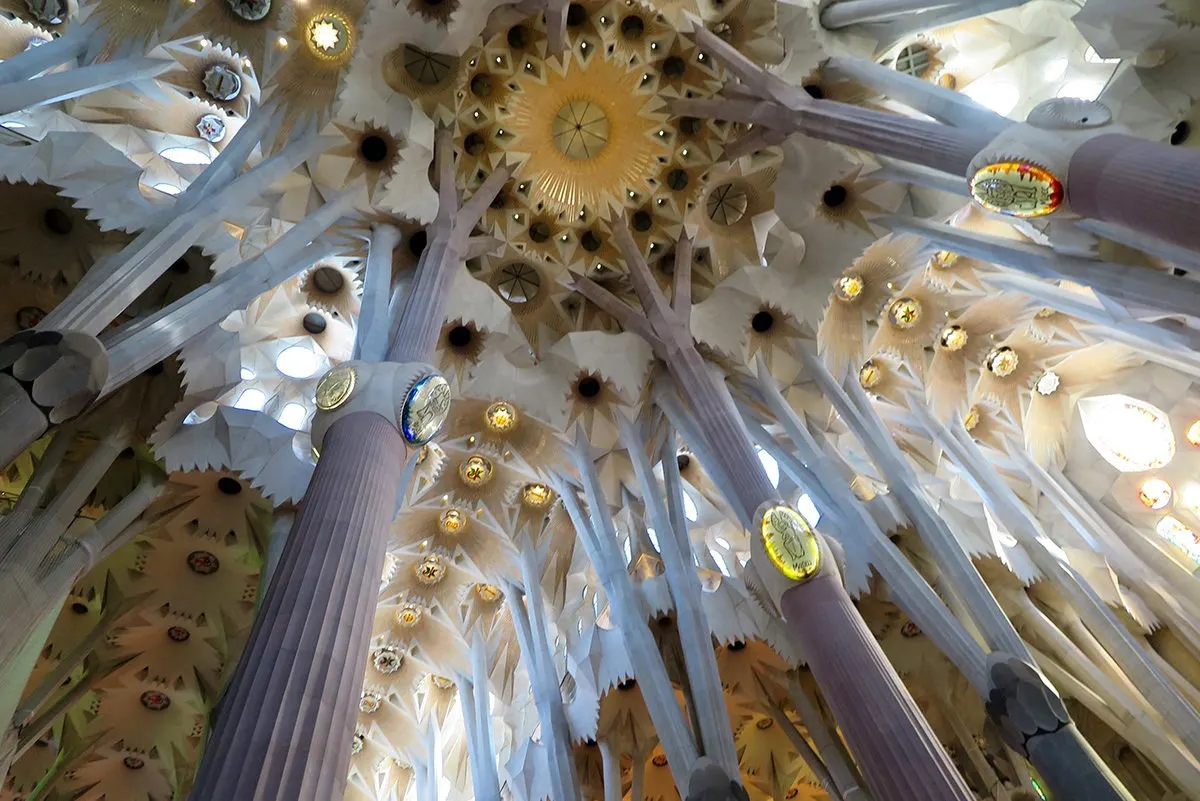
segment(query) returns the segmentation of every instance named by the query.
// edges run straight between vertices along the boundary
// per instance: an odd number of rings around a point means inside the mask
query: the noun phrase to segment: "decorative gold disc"
[[[764,513],[761,524],[761,533],[766,553],[778,570],[787,578],[797,581],[804,581],[815,575],[820,567],[820,553],[818,540],[813,530],[799,512],[787,506],[779,505],[769,509]]]
[[[1064,198],[1064,188],[1059,179],[1047,170],[1037,165],[1021,162],[1002,162],[985,166],[978,170],[970,182],[971,193],[976,202],[990,211],[1021,218],[1031,218],[1044,216],[1053,212],[1061,205]]]
[[[318,384],[315,394],[316,405],[320,410],[329,411],[337,408],[347,401],[353,392],[357,378],[355,369],[348,365],[341,365],[333,368],[322,377]]]

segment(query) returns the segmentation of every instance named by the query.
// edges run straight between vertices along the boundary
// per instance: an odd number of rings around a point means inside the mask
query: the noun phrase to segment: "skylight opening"
[[[167,147],[158,154],[163,158],[174,163],[188,165],[207,165],[211,163],[212,159],[208,153],[189,147]]]
[[[302,404],[295,402],[290,402],[285,404],[280,413],[278,418],[279,422],[289,428],[296,430],[302,429],[308,417],[308,409]]]
[[[777,460],[763,449],[756,447],[757,454],[760,461],[769,480],[774,487],[778,487],[780,476],[780,472]]]
[[[266,395],[263,391],[256,388],[248,388],[238,397],[234,404],[234,408],[242,409],[252,411],[261,411],[264,407],[267,399]]]
[[[320,361],[316,353],[305,347],[297,345],[288,348],[281,352],[276,360],[276,368],[285,376],[296,379],[305,379],[314,375],[320,367]]]

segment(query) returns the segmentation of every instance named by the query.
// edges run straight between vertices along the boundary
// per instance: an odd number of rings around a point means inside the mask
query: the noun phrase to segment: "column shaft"
[[[355,413],[335,422],[325,437],[323,452],[296,518],[274,580],[269,587],[245,651],[217,716],[193,792],[197,798],[251,800],[342,798],[346,787],[351,744],[387,535],[407,450],[393,424],[372,413]]]
[[[1200,216],[1200,158],[1194,150],[1169,146],[1120,134],[1106,134],[1094,138],[1081,145],[1072,156],[1068,170],[1068,195],[1071,209],[1081,215],[1142,232],[1195,251],[1200,251],[1200,226],[1195,225]]]
[[[782,612],[862,770],[874,797],[881,801],[940,800],[969,801],[973,797],[897,675],[858,614],[836,575],[825,574],[786,592],[782,598]]]

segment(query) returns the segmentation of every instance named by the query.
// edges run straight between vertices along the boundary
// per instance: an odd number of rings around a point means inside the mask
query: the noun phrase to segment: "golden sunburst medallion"
[[[446,509],[440,516],[438,524],[441,531],[447,534],[456,534],[465,528],[467,524],[467,517],[457,508]]]
[[[315,394],[317,408],[324,411],[330,411],[339,407],[347,401],[353,392],[356,385],[357,377],[355,369],[348,365],[340,365],[330,370],[322,377],[317,386]]]
[[[442,558],[436,554],[428,554],[413,568],[418,582],[428,586],[438,585],[444,577],[446,572],[446,566]]]
[[[327,9],[318,12],[308,19],[305,28],[305,42],[310,51],[320,59],[331,61],[343,61],[348,59],[352,52],[354,41],[354,26],[346,16],[337,10]]]
[[[485,412],[485,419],[488,429],[495,433],[505,433],[514,429],[517,425],[519,418],[516,408],[511,404],[505,401],[499,401],[490,405]]]
[[[963,426],[966,431],[971,431],[979,424],[981,417],[980,412],[977,406],[973,405],[972,404],[963,420]]]
[[[858,376],[860,385],[865,389],[871,389],[877,386],[883,378],[883,372],[881,367],[873,360],[868,359],[860,368]]]
[[[908,329],[917,325],[922,315],[922,307],[919,301],[910,297],[901,297],[895,299],[888,305],[887,318],[894,327],[901,329]]]
[[[461,480],[466,484],[472,487],[480,487],[488,483],[494,475],[494,467],[490,460],[483,456],[473,455],[459,465],[459,473]]]
[[[446,677],[435,674],[430,674],[430,681],[437,689],[444,690],[449,690],[455,687],[454,681]]]
[[[1006,378],[1017,370],[1019,363],[1019,356],[1014,349],[1008,346],[999,346],[991,350],[985,358],[985,368],[998,378]]]
[[[939,344],[943,349],[951,351],[958,351],[965,347],[969,339],[967,331],[961,326],[952,324],[944,327],[939,334]]]
[[[404,628],[410,628],[414,627],[421,621],[423,614],[422,608],[414,604],[406,604],[396,611],[396,620],[399,625]]]
[[[819,543],[812,528],[799,512],[787,506],[779,505],[765,510],[761,522],[761,534],[766,552],[771,561],[784,576],[795,581],[807,580],[816,574],[820,567],[820,554]]]
[[[838,300],[849,303],[857,300],[862,294],[866,287],[865,281],[860,276],[853,274],[848,274],[840,277],[835,281],[834,288],[834,295]]]
[[[544,508],[549,505],[552,498],[551,490],[544,483],[532,483],[526,485],[522,490],[522,499],[525,505],[535,508]]]
[[[492,603],[499,600],[503,594],[499,587],[489,584],[476,584],[475,587],[476,592],[480,599],[487,603]]]
[[[984,208],[994,212],[1020,218],[1035,218],[1051,214],[1061,205],[1064,198],[1064,188],[1059,179],[1047,170],[1034,164],[1012,161],[987,165],[979,169],[971,179],[970,186],[972,197]]]

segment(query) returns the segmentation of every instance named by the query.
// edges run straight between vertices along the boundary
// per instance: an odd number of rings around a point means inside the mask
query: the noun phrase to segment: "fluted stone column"
[[[239,801],[290,799],[340,799],[345,792],[352,734],[358,705],[387,534],[405,462],[406,445],[392,422],[365,410],[334,421],[280,562],[232,682],[219,708],[193,793],[197,799]]]
[[[1200,217],[1200,155],[1194,149],[1175,147],[1119,134],[1103,134],[1083,143],[1070,158],[1068,196],[1072,210],[1081,215],[1150,234],[1195,251],[1200,251],[1200,227],[1195,223]]]

